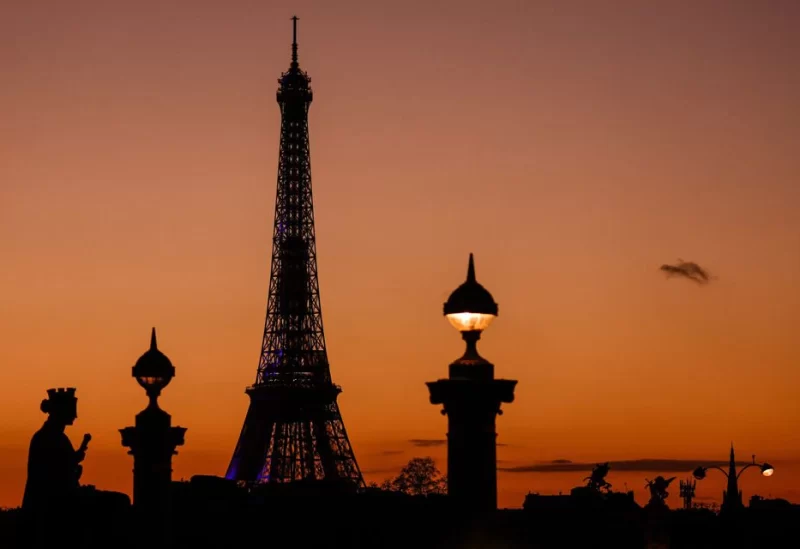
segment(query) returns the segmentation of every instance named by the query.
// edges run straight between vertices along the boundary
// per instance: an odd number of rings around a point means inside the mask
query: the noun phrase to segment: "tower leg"
[[[271,421],[264,421],[263,414],[259,411],[260,406],[257,400],[252,398],[233,458],[226,473],[226,478],[233,480],[253,480],[259,478],[265,462],[274,425]]]

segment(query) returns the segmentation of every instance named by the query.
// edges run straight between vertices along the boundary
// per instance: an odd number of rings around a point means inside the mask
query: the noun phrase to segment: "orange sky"
[[[280,119],[274,91],[289,61],[290,15],[299,14],[300,65],[312,76],[311,146],[323,315],[333,378],[345,388],[339,403],[357,458],[369,481],[388,477],[411,456],[432,454],[444,466],[444,447],[416,448],[409,439],[443,439],[447,420],[429,403],[425,382],[444,376],[463,343],[441,314],[442,301],[464,279],[468,252],[475,252],[477,276],[500,304],[500,315],[478,347],[503,377],[518,379],[517,399],[498,421],[501,467],[559,459],[590,461],[646,458],[725,459],[732,439],[741,453],[782,463],[773,478],[743,477],[745,499],[755,491],[800,501],[799,381],[800,269],[800,76],[797,2],[690,1],[680,2],[500,2],[368,2],[18,2],[0,8],[0,487],[0,507],[21,502],[27,443],[44,418],[37,406],[50,386],[78,386],[80,418],[68,432],[77,446],[83,431],[93,435],[83,481],[109,489],[130,490],[132,461],[120,444],[119,428],[130,425],[147,400],[129,372],[157,326],[160,346],[178,370],[160,402],[187,431],[186,444],[174,461],[176,477],[224,473],[249,403],[243,389],[255,378],[266,304]],[[551,493],[578,485],[585,474],[500,473],[500,505],[518,506],[527,490]],[[662,276],[657,267],[680,258],[696,261],[719,277],[706,287]],[[627,483],[641,500],[646,472],[610,474],[615,488]],[[722,475],[703,482],[700,495],[718,497]]]

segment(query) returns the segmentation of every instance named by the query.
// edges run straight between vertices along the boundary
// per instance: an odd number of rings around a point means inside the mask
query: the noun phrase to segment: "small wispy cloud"
[[[691,472],[699,466],[709,467],[714,466],[724,467],[729,463],[725,461],[693,460],[682,459],[640,459],[636,460],[625,460],[609,462],[611,472],[618,471],[675,473],[686,472]],[[499,470],[512,473],[536,472],[545,473],[576,472],[589,472],[598,464],[587,462],[575,462],[565,459],[558,459],[548,462],[541,462],[525,465],[510,467],[500,467]],[[742,466],[748,462],[741,462]]]
[[[413,446],[423,448],[443,446],[447,443],[446,439],[411,439],[407,441]]]
[[[367,474],[395,474],[399,471],[399,467],[395,468],[382,468],[362,469],[361,472],[366,475]]]
[[[447,441],[446,439],[411,439],[407,442],[416,447],[436,447],[446,445]],[[507,447],[511,445],[505,443],[497,443],[496,446],[499,447]]]
[[[404,451],[402,450],[388,449],[390,450],[384,450],[379,453],[381,455],[385,456],[400,455],[404,453]]]
[[[708,271],[694,262],[686,262],[679,258],[677,264],[664,264],[659,269],[666,274],[668,278],[676,276],[688,279],[698,284],[703,285],[708,284],[712,278]]]

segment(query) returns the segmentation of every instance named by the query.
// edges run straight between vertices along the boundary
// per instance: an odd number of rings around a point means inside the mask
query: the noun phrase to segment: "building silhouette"
[[[250,404],[226,477],[231,480],[265,483],[327,480],[345,487],[362,487],[363,479],[348,438],[337,402],[341,388],[332,382],[324,337],[317,267],[308,128],[308,110],[313,97],[308,74],[299,68],[297,49],[297,18],[293,17],[292,65],[279,79],[277,98],[282,116],[271,268],[264,333],[255,383],[246,390]]]

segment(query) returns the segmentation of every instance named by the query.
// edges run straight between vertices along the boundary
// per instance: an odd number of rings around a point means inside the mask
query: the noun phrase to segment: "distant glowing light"
[[[494,319],[495,315],[480,313],[474,313],[464,312],[462,313],[454,313],[446,315],[449,322],[458,330],[462,332],[469,331],[484,331]]]
[[[773,475],[774,473],[774,467],[767,463],[764,463],[761,467],[761,469],[762,475],[768,477]]]

